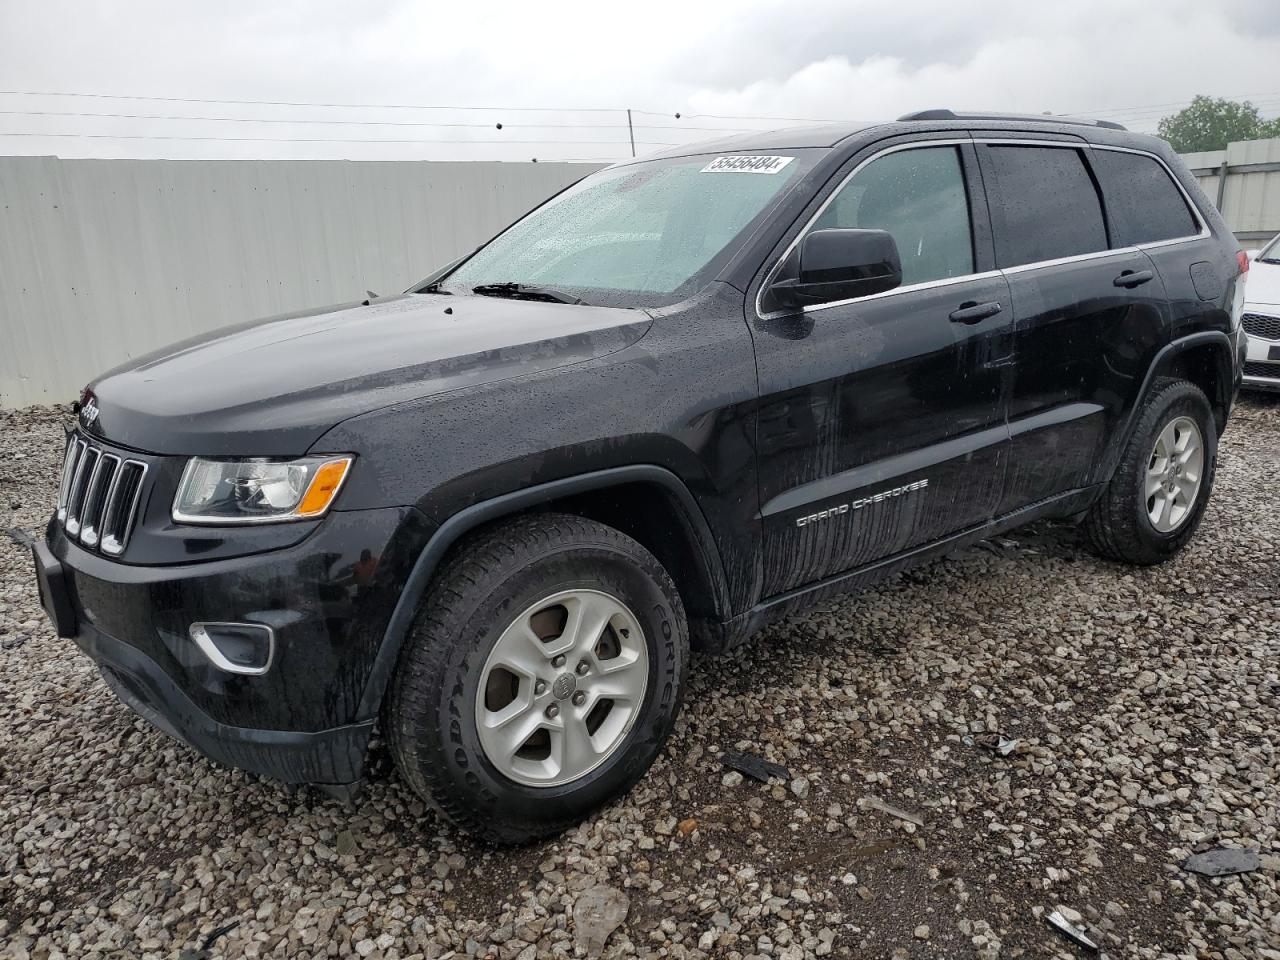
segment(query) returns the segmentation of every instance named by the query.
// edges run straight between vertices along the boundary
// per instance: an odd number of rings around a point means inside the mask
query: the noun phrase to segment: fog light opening
[[[265,625],[249,623],[215,622],[197,622],[191,624],[189,631],[190,638],[215,667],[229,673],[253,676],[265,674],[273,664],[275,643],[274,631]]]

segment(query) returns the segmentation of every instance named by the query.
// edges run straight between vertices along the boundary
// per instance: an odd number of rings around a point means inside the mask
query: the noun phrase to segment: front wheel
[[[401,773],[415,790],[449,818],[492,843],[522,843],[561,832],[630,787],[648,769],[669,733],[680,706],[688,651],[687,627],[680,599],[667,572],[647,550],[618,531],[578,516],[550,514],[522,517],[478,536],[456,553],[432,586],[402,654],[388,710],[389,740]]]
[[[1111,481],[1086,518],[1085,531],[1092,548],[1104,557],[1139,565],[1163,563],[1181,550],[1194,534],[1206,508],[1214,478],[1217,448],[1216,426],[1208,400],[1199,388],[1185,380],[1162,379],[1139,411],[1136,424]]]

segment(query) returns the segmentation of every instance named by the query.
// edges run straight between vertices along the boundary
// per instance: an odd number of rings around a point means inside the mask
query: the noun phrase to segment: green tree
[[[1174,115],[1160,119],[1158,127],[1159,136],[1167,140],[1180,153],[1208,151],[1225,149],[1229,142],[1280,137],[1280,118],[1264,121],[1255,105],[1248,101],[1237,101],[1200,95],[1195,97],[1190,105]]]

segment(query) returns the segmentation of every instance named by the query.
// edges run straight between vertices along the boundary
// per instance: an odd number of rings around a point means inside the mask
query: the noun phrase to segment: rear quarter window
[[[1183,195],[1161,163],[1146,155],[1094,148],[1093,158],[1112,226],[1112,245],[1120,247],[1193,236],[1199,233],[1199,225],[1188,207]]]
[[[992,145],[989,154],[994,183],[988,184],[998,264],[1002,268],[1105,251],[1109,248],[1099,195],[1078,148]]]

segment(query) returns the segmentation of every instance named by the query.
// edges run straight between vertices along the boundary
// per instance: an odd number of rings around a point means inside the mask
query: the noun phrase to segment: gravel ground
[[[0,957],[442,957],[456,953],[521,960],[581,952],[586,889],[607,884],[630,899],[626,918],[608,940],[604,955],[695,957],[1066,957],[1090,955],[1046,924],[1055,907],[1088,929],[1111,957],[1280,958],[1280,733],[1280,400],[1243,400],[1223,444],[1215,496],[1198,538],[1175,563],[1138,571],[1092,559],[1070,526],[1043,523],[768,630],[733,660],[695,664],[684,714],[664,755],[632,794],[557,841],[512,852],[489,852],[433,818],[375,750],[371,785],[353,808],[218,767],[155,731],[115,700],[73,643],[53,638],[39,609],[26,549],[3,530],[39,531],[53,505],[60,447],[57,411],[0,412]],[[1206,879],[1181,867],[1188,855],[1221,845],[1259,851],[1260,867],[1240,876]],[[788,766],[795,780],[760,784],[724,770],[720,752],[750,750]],[[992,732],[1021,741],[1007,757],[984,746]],[[879,801],[919,818],[920,826],[883,811]]]

